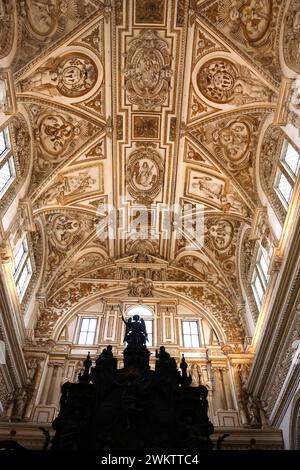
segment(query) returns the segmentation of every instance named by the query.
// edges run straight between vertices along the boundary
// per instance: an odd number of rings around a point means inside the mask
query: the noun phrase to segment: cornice
[[[0,275],[0,306],[1,320],[0,327],[6,347],[7,359],[7,366],[10,373],[10,378],[15,387],[20,387],[26,383],[27,375],[27,370],[22,348],[22,342],[21,333],[25,333],[19,331],[20,325],[18,327],[14,318],[20,312],[13,312],[10,304],[7,299],[7,293]]]
[[[295,304],[300,294],[300,221],[298,221],[294,238],[290,246],[290,249],[286,256],[286,261],[282,273],[279,278],[274,289],[276,296],[273,302],[269,316],[264,326],[264,330],[253,366],[248,385],[249,391],[261,395],[267,384],[270,384],[270,379],[274,365],[278,364],[278,358],[283,355],[287,347],[289,337],[288,335],[291,331],[291,326],[297,313],[297,309],[295,309]]]

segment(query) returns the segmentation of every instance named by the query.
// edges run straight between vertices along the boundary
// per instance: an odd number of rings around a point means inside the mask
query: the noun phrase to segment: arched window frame
[[[148,339],[147,346],[150,347],[154,346],[155,342],[155,334],[154,311],[150,306],[146,305],[132,305],[127,308],[125,314],[126,317],[131,317],[134,315],[139,315],[144,319],[148,336]],[[150,312],[147,314],[145,314],[145,310],[146,311]]]
[[[8,126],[7,126],[0,130],[0,200],[2,198],[9,188],[15,179],[16,175],[14,159],[11,145],[11,141],[10,134]]]

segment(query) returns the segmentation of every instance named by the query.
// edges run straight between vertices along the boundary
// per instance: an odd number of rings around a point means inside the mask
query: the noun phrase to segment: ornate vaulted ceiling
[[[19,109],[26,117],[32,138],[32,172],[27,198],[30,202],[36,230],[32,235],[36,261],[35,281],[39,283],[38,295],[42,302],[37,334],[48,335],[58,317],[79,299],[112,289],[126,290],[131,273],[126,263],[135,261],[142,274],[146,273],[145,264],[151,262],[153,288],[158,292],[168,291],[191,298],[203,305],[217,318],[231,341],[240,340],[244,333],[239,310],[242,299],[239,266],[239,248],[243,232],[252,225],[255,211],[260,205],[258,194],[258,151],[261,132],[276,107],[281,76],[278,44],[285,3],[278,0],[208,0],[200,1],[168,0],[28,0],[17,2],[17,16],[12,2],[7,0],[0,3],[11,14],[0,34],[10,31],[1,42],[4,56],[12,45],[14,80]],[[162,220],[157,214],[183,202],[205,205],[205,231],[203,245],[186,237],[176,239],[174,230],[168,238],[163,236]],[[138,215],[141,205],[146,206],[152,234],[140,241],[132,237],[127,225]],[[119,210],[116,237],[99,237],[99,227],[105,218],[105,203]],[[122,217],[127,202],[130,213]],[[12,42],[11,33],[18,41]]]

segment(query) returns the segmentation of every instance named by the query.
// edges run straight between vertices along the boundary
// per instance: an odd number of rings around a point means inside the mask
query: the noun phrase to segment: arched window
[[[264,137],[260,155],[260,171],[262,187],[280,222],[283,224],[285,220],[287,212],[294,196],[294,189],[299,176],[300,164],[300,151],[284,132],[276,126],[270,125],[266,131]]]
[[[14,260],[13,275],[15,280],[17,291],[20,301],[22,301],[29,283],[32,276],[32,267],[30,255],[28,247],[28,243],[26,235],[23,236],[16,245],[13,251],[14,253]]]
[[[148,336],[147,346],[153,346],[153,317],[154,313],[152,309],[150,307],[146,306],[133,306],[128,309],[126,313],[126,316],[130,316],[131,317],[134,315],[138,315],[142,318],[144,319]]]
[[[279,160],[275,179],[275,183],[274,187],[278,194],[286,209],[287,209],[291,199],[297,176],[298,176],[300,164],[300,156],[296,149],[288,142],[285,139],[283,146],[281,156]]]
[[[11,153],[11,148],[8,128],[4,128],[4,129],[0,131],[0,198],[1,198],[15,178],[15,171],[13,157]]]

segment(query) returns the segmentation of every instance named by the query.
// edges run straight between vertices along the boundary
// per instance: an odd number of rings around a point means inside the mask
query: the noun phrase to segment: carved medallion
[[[232,62],[226,59],[211,59],[201,66],[197,75],[197,82],[200,92],[210,101],[221,104],[226,103],[233,103],[239,105],[259,101],[271,101],[275,99],[274,92],[263,84],[247,67]]]
[[[234,233],[234,228],[231,222],[227,220],[223,219],[217,219],[212,221],[208,224],[207,229],[207,234],[210,238],[212,242],[215,249],[219,251],[223,251],[227,250],[231,243],[233,239]]]
[[[70,122],[66,121],[64,117],[60,115],[48,115],[41,120],[39,127],[39,137],[40,143],[43,148],[46,152],[55,156],[59,155],[66,150],[71,143],[80,133],[80,128]]]
[[[13,44],[14,25],[13,4],[12,0],[1,0],[0,3],[0,58],[8,54]]]
[[[225,59],[219,60],[212,59],[204,64],[200,69],[198,73],[197,80],[200,91],[205,97],[214,102],[219,103],[227,103],[231,101],[234,95],[234,87],[237,76],[237,71],[233,64]]]
[[[160,192],[163,179],[163,171],[164,173],[163,164],[160,155],[154,150],[150,148],[142,148],[137,150],[131,154],[128,160],[126,171],[126,177],[128,192],[137,202],[151,202]]]
[[[300,52],[300,0],[292,0],[290,4],[288,12],[285,18],[285,25],[284,29],[283,42],[284,58],[287,64],[290,68],[300,74],[300,66],[299,62]]]
[[[256,2],[252,0],[248,0],[239,10],[235,10],[232,15],[233,20],[238,16],[240,20],[240,24],[244,35],[247,40],[252,43],[256,43],[260,41],[265,35],[268,29],[270,23],[271,15],[272,11],[271,0],[265,0],[262,2]]]
[[[138,105],[139,109],[152,109],[164,103],[168,96],[172,72],[171,67],[171,57],[168,51],[168,46],[167,42],[159,37],[156,31],[150,30],[142,31],[139,38],[134,39],[130,42],[125,69],[125,85],[127,92],[127,97],[130,103]]]
[[[81,229],[81,225],[80,221],[78,217],[72,217],[68,215],[60,214],[55,216],[51,219],[51,223],[48,223],[48,232],[51,238],[52,243],[59,251],[63,251],[71,245],[72,245],[76,236]]]
[[[25,5],[24,5],[27,16],[27,20],[33,32],[39,35],[44,36],[51,35],[56,29],[58,25],[58,19],[60,15],[66,13],[67,3],[60,0],[49,0],[45,2],[41,2],[41,0],[25,0]]]
[[[242,39],[252,45],[259,45],[265,37],[269,29],[272,16],[272,7],[271,0],[258,1],[248,0],[244,0],[237,2],[233,2],[230,0],[224,0],[218,3],[217,11],[211,12],[218,25],[225,27],[225,32],[229,32],[234,36],[238,38],[242,35]]]
[[[213,141],[220,146],[224,153],[227,159],[234,165],[239,165],[247,158],[248,154],[248,150],[250,142],[250,130],[248,126],[245,122],[239,121],[234,120],[224,127],[213,132]]]
[[[95,85],[98,77],[98,73],[96,65],[93,60],[84,54],[80,53],[68,54],[57,59],[52,58],[47,61],[44,66],[40,67],[30,76],[21,83],[21,87],[22,91],[36,91],[49,94],[50,96],[60,94],[70,98],[82,96],[89,92]]]

